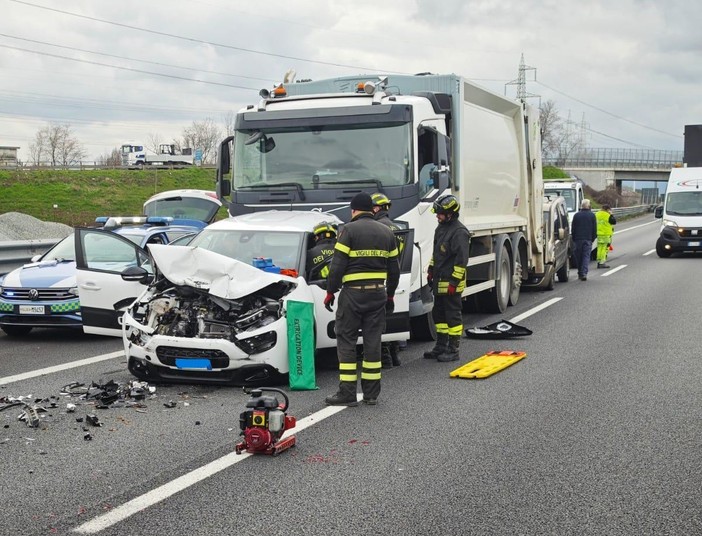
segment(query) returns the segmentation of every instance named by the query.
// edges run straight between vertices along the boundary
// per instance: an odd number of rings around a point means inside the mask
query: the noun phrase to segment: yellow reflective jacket
[[[616,218],[604,210],[600,210],[595,214],[597,223],[597,235],[602,236],[611,237],[613,234],[613,227],[616,223]]]

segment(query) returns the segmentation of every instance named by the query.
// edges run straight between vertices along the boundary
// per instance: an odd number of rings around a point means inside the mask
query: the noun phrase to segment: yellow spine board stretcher
[[[484,355],[450,372],[450,377],[454,377],[470,379],[477,378],[486,378],[506,368],[527,356],[525,352],[509,351],[490,351]]]

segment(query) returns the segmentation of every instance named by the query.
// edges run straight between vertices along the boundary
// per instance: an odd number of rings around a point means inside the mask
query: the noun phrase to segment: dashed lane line
[[[606,277],[611,275],[623,269],[629,265],[624,264],[611,269],[601,275],[601,277]]]
[[[509,321],[513,323],[516,323],[554,304],[563,299],[562,297],[556,297],[558,298],[553,298],[515,317]]]
[[[652,249],[644,253],[643,256],[647,256],[650,255],[656,251],[655,247],[654,249]]]
[[[96,363],[124,356],[124,350],[100,355],[72,362],[36,370],[6,377],[0,378],[0,385],[3,385],[23,380],[46,375]]]

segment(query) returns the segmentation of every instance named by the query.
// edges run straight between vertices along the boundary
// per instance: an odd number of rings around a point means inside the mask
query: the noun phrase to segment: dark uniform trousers
[[[360,329],[363,334],[363,356],[361,375],[361,386],[365,398],[377,398],[380,392],[381,366],[381,336],[385,329],[385,309],[387,297],[383,284],[365,286],[379,287],[375,289],[361,289],[346,285],[340,291],[335,325],[340,373],[340,391],[345,394],[355,396],[358,376],[357,367],[356,347]]]
[[[462,309],[462,300],[460,291],[453,295],[443,294],[434,294],[434,305],[432,311],[432,315],[436,328],[438,334],[461,336],[463,326]]]

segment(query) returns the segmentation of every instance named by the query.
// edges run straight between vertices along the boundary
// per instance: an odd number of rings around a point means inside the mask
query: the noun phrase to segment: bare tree
[[[540,110],[540,118],[542,141],[542,151],[544,159],[548,159],[555,158],[558,153],[559,141],[562,130],[562,120],[559,115],[556,106],[555,101],[549,100],[541,105]]]
[[[159,154],[159,146],[164,142],[162,136],[158,133],[148,133],[146,141],[146,148],[150,150],[152,153]]]
[[[120,167],[122,163],[121,153],[119,148],[115,148],[110,152],[99,156],[96,163],[101,166]]]
[[[75,137],[69,124],[50,123],[35,134],[34,140],[30,145],[30,155],[35,164],[40,164],[48,161],[53,167],[60,166],[69,166],[79,162],[85,157],[85,152],[80,142]]]
[[[188,147],[194,150],[199,149],[202,154],[202,163],[213,163],[216,149],[218,143],[222,138],[220,129],[211,118],[207,118],[199,122],[193,122],[191,126],[184,129],[182,134],[183,138],[181,143],[176,143],[181,150],[184,147]]]
[[[232,111],[228,111],[223,117],[224,126],[225,130],[225,136],[232,136],[235,132],[235,127],[236,113]]]

